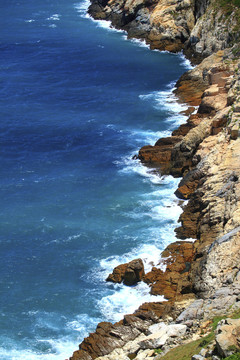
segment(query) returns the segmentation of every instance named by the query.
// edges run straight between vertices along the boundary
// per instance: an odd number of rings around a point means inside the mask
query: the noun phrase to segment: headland
[[[70,360],[121,360],[134,359],[138,360],[181,359],[186,355],[190,359],[221,359],[240,353],[240,264],[240,142],[239,133],[240,111],[240,1],[221,0],[219,3],[215,0],[160,0],[92,0],[89,10],[90,15],[96,19],[110,20],[114,27],[126,30],[129,38],[144,39],[151,48],[173,52],[183,51],[186,57],[196,66],[181,77],[176,84],[176,94],[181,102],[189,104],[189,117],[187,122],[174,131],[170,137],[159,139],[154,146],[149,145],[141,148],[137,157],[146,165],[158,168],[161,173],[181,178],[175,195],[183,201],[183,212],[180,217],[176,235],[179,240],[167,247],[162,254],[165,271],[153,267],[149,273],[145,274],[141,259],[137,259],[127,264],[120,264],[109,277],[108,281],[123,282],[128,286],[142,280],[149,285],[151,294],[164,296],[167,301],[143,304],[134,314],[124,316],[123,320],[114,324],[103,322],[98,325],[95,333],[91,333],[79,346],[79,350],[75,351]],[[195,241],[185,241],[190,238]]]

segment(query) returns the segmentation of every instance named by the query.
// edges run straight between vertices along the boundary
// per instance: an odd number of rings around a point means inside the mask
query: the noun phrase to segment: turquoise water
[[[100,320],[116,321],[125,313],[131,312],[144,301],[154,301],[157,297],[149,296],[147,287],[141,284],[131,288],[105,283],[106,276],[117,264],[142,256],[147,270],[159,263],[161,250],[174,239],[174,228],[181,211],[173,194],[178,181],[170,177],[161,177],[132,158],[141,146],[154,142],[161,136],[167,136],[185,117],[179,114],[185,107],[177,104],[172,93],[173,84],[189,66],[182,56],[151,51],[142,43],[126,40],[125,32],[113,31],[106,22],[94,22],[86,15],[87,3],[63,0],[12,0],[0,3],[1,32],[0,39],[1,121],[0,125],[1,157],[0,177],[1,215],[0,249],[1,253],[0,300],[0,359],[43,360],[68,358],[89,331],[93,331]]]

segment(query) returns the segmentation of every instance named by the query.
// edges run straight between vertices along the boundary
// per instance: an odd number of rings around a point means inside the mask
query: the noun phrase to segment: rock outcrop
[[[180,241],[169,245],[162,253],[163,262],[161,262],[167,266],[165,272],[158,268],[153,267],[151,271],[144,276],[143,281],[150,285],[151,289],[151,294],[156,295],[164,295],[165,298],[169,300],[174,300],[184,294],[188,294],[192,293],[192,285],[189,277],[189,273],[194,255],[194,248],[192,242],[180,242]]]
[[[107,281],[113,282],[115,283],[119,283],[123,282],[124,284],[129,286],[133,285],[142,280],[145,274],[143,261],[140,259],[135,259],[128,263],[124,264],[122,264],[114,268],[113,273],[108,276],[106,280]]]
[[[219,6],[219,2],[212,0],[201,0],[197,1],[187,0],[122,0],[118,1],[114,0],[92,0],[89,10],[90,15],[97,19],[101,19],[110,20],[115,27],[127,30],[129,38],[137,38],[144,39],[150,46],[153,49],[165,50],[173,52],[177,52],[183,49],[188,56],[198,61],[198,58],[206,57],[219,50],[225,49],[238,39],[238,30],[237,32],[239,14],[238,8],[231,2],[231,17],[229,14],[229,8]]]

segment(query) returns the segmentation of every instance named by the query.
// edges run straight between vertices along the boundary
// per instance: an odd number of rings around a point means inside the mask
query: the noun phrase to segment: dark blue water
[[[150,261],[158,264],[161,250],[174,238],[173,231],[180,211],[173,193],[177,181],[169,177],[162,178],[131,158],[143,144],[153,143],[158,137],[167,135],[184,117],[178,113],[183,108],[176,103],[171,91],[172,84],[188,67],[183,57],[150,50],[138,42],[127,41],[124,33],[110,30],[106,23],[94,22],[86,16],[87,4],[68,0],[11,0],[0,2],[0,82],[1,120],[0,124],[1,160],[0,173],[1,221],[0,244],[1,257],[0,268],[0,359],[48,360],[68,358],[83,338],[102,320],[116,321],[125,313],[133,311],[143,301],[157,299],[148,295],[148,287],[141,285],[131,288],[105,283],[104,278],[117,264],[141,256],[147,268],[151,268]]]

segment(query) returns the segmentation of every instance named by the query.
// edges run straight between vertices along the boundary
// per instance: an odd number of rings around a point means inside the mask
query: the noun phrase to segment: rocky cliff
[[[143,39],[150,45],[152,49],[166,50],[176,52],[183,50],[190,57],[196,61],[200,58],[206,57],[219,50],[222,50],[231,45],[239,39],[239,8],[230,1],[226,4],[226,1],[208,0],[121,0],[93,0],[88,12],[96,19],[103,19],[110,20],[115,27],[125,29],[128,33],[129,38],[133,37]]]
[[[125,316],[123,320],[113,325],[105,322],[98,325],[96,332],[91,334],[80,344],[79,349],[72,356],[71,360],[99,360],[158,359],[166,354],[171,348],[197,339],[209,334],[205,344],[197,348],[194,359],[221,359],[240,351],[240,323],[230,319],[220,323],[214,336],[210,326],[215,316],[230,316],[240,308],[240,204],[240,141],[239,134],[240,112],[240,67],[238,38],[239,32],[239,3],[223,0],[217,4],[214,0],[191,1],[185,0],[176,1],[172,0],[118,0],[93,0],[88,12],[96,18],[111,20],[114,26],[128,30],[129,37],[143,38],[154,48],[176,51],[183,50],[189,57],[197,62],[202,59],[201,63],[181,77],[177,83],[176,93],[179,99],[197,107],[197,112],[191,115],[186,123],[174,131],[171,137],[158,140],[154,146],[144,146],[139,152],[138,157],[146,166],[153,165],[163,173],[182,178],[175,194],[184,201],[188,200],[183,206],[183,212],[180,217],[176,235],[180,240],[166,248],[162,255],[166,271],[155,268],[145,275],[141,258],[119,266],[108,276],[108,281],[124,282],[143,281],[149,285],[152,294],[163,294],[167,301],[143,304],[134,314]],[[234,334],[233,338],[221,334],[231,328]],[[194,242],[181,240],[193,238]],[[162,353],[156,354],[156,348]],[[208,351],[204,348],[208,344]],[[182,359],[179,355],[175,359]]]

